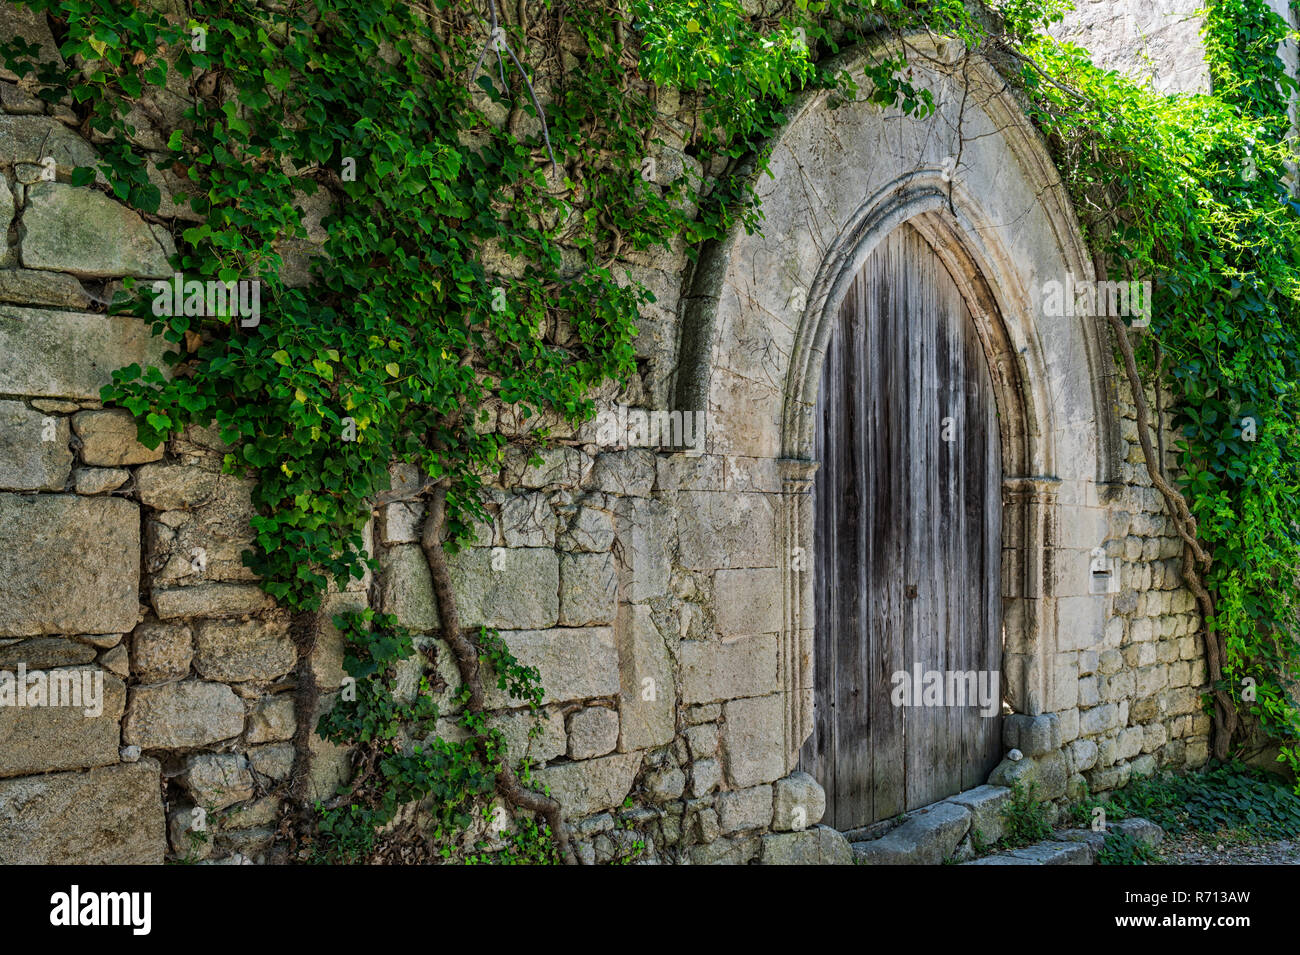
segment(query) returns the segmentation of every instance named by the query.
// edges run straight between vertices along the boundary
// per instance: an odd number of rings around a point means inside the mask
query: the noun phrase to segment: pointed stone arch
[[[826,91],[807,95],[794,106],[772,149],[772,175],[759,182],[765,228],[751,235],[739,231],[704,251],[685,299],[676,390],[678,408],[707,410],[709,453],[742,459],[775,459],[782,479],[776,534],[782,550],[783,630],[779,647],[787,765],[792,767],[812,724],[812,600],[810,492],[817,468],[812,445],[822,363],[846,289],[878,243],[904,221],[917,228],[941,257],[975,316],[998,397],[1003,454],[1004,684],[1014,711],[1035,716],[1067,705],[1051,674],[1055,654],[1092,643],[1104,624],[1105,607],[1078,588],[1076,568],[1105,536],[1106,503],[1118,474],[1118,433],[1111,352],[1104,327],[1092,317],[1044,317],[1036,290],[1049,280],[1092,281],[1093,269],[1066,193],[1044,144],[995,70],[981,56],[965,56],[959,45],[917,36],[905,41],[916,84],[932,89],[938,108],[923,120],[861,102],[832,109]],[[884,48],[847,55],[840,65],[855,74]]]

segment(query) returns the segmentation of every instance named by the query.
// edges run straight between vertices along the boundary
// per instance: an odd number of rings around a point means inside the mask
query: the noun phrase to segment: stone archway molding
[[[998,396],[1004,460],[1004,682],[1015,711],[1035,715],[1059,708],[1050,661],[1100,630],[1104,608],[1096,602],[1063,608],[1053,568],[1073,549],[1086,556],[1091,540],[1064,541],[1059,528],[1098,520],[1103,488],[1115,480],[1119,465],[1110,349],[1101,323],[1089,317],[1044,318],[1035,290],[1049,280],[1093,281],[1092,265],[1066,193],[1041,139],[995,70],[977,54],[966,59],[960,45],[919,35],[904,40],[917,83],[933,89],[938,108],[923,120],[861,102],[831,110],[826,91],[805,95],[794,107],[771,152],[773,176],[759,183],[767,227],[754,235],[738,231],[703,253],[684,306],[677,388],[679,407],[708,410],[710,454],[777,460],[781,483],[777,533],[784,590],[780,652],[787,764],[792,767],[813,723],[811,489],[817,465],[812,459],[820,370],[846,289],[881,239],[904,222],[914,224],[934,247],[964,293],[977,323]],[[848,54],[839,65],[855,74],[869,58],[900,51],[893,44]]]

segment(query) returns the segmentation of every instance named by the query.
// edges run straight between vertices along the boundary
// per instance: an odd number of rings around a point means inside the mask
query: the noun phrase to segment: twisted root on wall
[[[470,693],[467,707],[471,713],[482,713],[485,709],[485,697],[477,648],[461,628],[456,597],[452,584],[442,540],[446,509],[446,481],[437,483],[432,490],[428,513],[422,530],[421,547],[430,570],[442,635],[451,649],[461,676]],[[549,825],[561,855],[568,864],[577,864],[577,859],[570,845],[567,828],[561,814],[560,804],[556,800],[524,787],[507,759],[503,762],[497,776],[497,792],[513,807],[540,814]]]
[[[1213,754],[1219,760],[1225,759],[1238,724],[1236,708],[1230,695],[1220,687],[1226,662],[1226,648],[1222,636],[1211,622],[1214,618],[1214,601],[1201,576],[1211,567],[1212,559],[1197,538],[1197,523],[1183,496],[1164,476],[1163,465],[1150,439],[1150,410],[1126,326],[1120,317],[1112,314],[1107,316],[1122,356],[1126,375],[1134,398],[1138,433],[1146,467],[1153,484],[1161,494],[1183,544],[1181,574],[1196,600],[1205,624],[1206,655],[1214,707]]]

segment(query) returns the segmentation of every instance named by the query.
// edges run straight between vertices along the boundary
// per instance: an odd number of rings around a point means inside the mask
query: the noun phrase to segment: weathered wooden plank
[[[878,497],[869,504],[869,518],[872,523],[871,597],[872,601],[871,659],[873,800],[875,820],[892,817],[905,809],[905,712],[892,704],[890,676],[904,666],[905,605],[900,583],[905,572],[907,471],[903,463],[907,453],[907,338],[897,319],[903,310],[905,288],[893,281],[890,259],[898,257],[899,237],[890,235],[870,263],[864,302],[871,308],[865,319],[872,332],[871,359],[879,369],[871,381],[872,428],[875,438],[867,449]]]

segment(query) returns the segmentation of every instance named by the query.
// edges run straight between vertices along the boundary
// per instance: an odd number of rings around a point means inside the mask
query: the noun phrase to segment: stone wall
[[[0,495],[8,546],[0,552],[0,669],[101,676],[103,712],[90,717],[73,708],[0,706],[0,862],[287,861],[283,827],[292,804],[295,732],[331,704],[343,680],[341,641],[328,619],[343,609],[371,606],[394,614],[432,648],[453,687],[454,667],[437,634],[434,598],[418,543],[420,508],[396,503],[377,510],[369,535],[381,569],[342,593],[330,593],[308,640],[260,589],[239,557],[251,545],[249,484],[219,472],[224,446],[213,432],[197,428],[153,452],[138,444],[126,413],[101,408],[96,395],[115,367],[158,361],[162,349],[138,320],[105,317],[104,303],[120,278],[169,276],[170,231],[67,179],[95,153],[68,125],[66,110],[47,108],[0,75]],[[710,393],[708,441],[702,455],[597,442],[597,422],[566,432],[538,470],[511,458],[489,483],[491,520],[451,563],[464,623],[495,626],[520,660],[539,668],[545,690],[546,732],[529,742],[525,716],[498,693],[493,717],[517,756],[529,752],[576,828],[578,853],[591,862],[621,858],[639,836],[648,862],[847,861],[847,843],[818,822],[825,799],[815,781],[795,769],[811,699],[810,606],[790,608],[810,579],[787,546],[814,477],[781,455],[780,428],[758,413],[728,416]],[[1209,720],[1199,707],[1206,673],[1193,599],[1177,578],[1178,544],[1143,468],[1127,389],[1108,364],[1099,372],[1117,397],[1102,413],[1117,433],[1112,473],[1052,515],[1041,554],[1008,556],[1061,635],[1052,646],[1007,649],[1037,675],[1006,722],[1006,745],[1027,757],[998,767],[993,782],[1032,776],[1051,800],[1104,791],[1160,767],[1198,766],[1206,760]],[[624,264],[656,293],[636,345],[641,373],[623,395],[602,394],[602,407],[677,408],[700,276],[682,250],[631,255]],[[324,799],[347,774],[347,754],[312,737],[301,792]],[[1098,546],[1121,563],[1120,593],[1088,597],[1078,558]],[[686,163],[673,98],[663,96],[661,177]],[[776,206],[768,226],[806,253],[800,208]],[[958,170],[974,190],[988,189],[1001,152],[989,151],[989,166]],[[753,348],[756,325],[723,328],[722,349]],[[743,408],[761,372],[720,377]],[[0,20],[48,42],[41,26],[3,7]],[[54,157],[58,181],[41,181],[44,157]],[[823,114],[808,113],[801,128],[830,128]],[[1027,592],[1008,584],[1009,608]],[[397,467],[395,486],[414,478]]]
[[[1122,440],[1121,480],[1113,487],[1104,529],[1104,551],[1120,570],[1119,594],[1104,598],[1109,604],[1102,629],[1076,650],[1063,645],[1053,657],[1051,712],[1006,717],[1004,744],[1020,750],[1025,759],[1003,761],[990,776],[990,783],[1007,785],[1016,780],[1036,782],[1043,796],[1071,800],[1125,786],[1133,776],[1147,776],[1161,769],[1197,768],[1208,762],[1211,719],[1201,706],[1202,694],[1208,690],[1204,641],[1194,596],[1181,580],[1181,541],[1148,474],[1138,436],[1135,407],[1126,380],[1120,380],[1118,408]],[[1176,434],[1170,423],[1173,395],[1161,394],[1164,428],[1152,440],[1163,450],[1166,473],[1177,475]],[[1149,390],[1146,400],[1155,413],[1156,395]]]
[[[1198,13],[1203,5],[1199,0],[1079,0],[1053,32],[1058,39],[1078,44],[1089,51],[1098,65],[1143,78],[1161,92],[1209,92],[1210,78],[1200,33],[1201,21]]]

